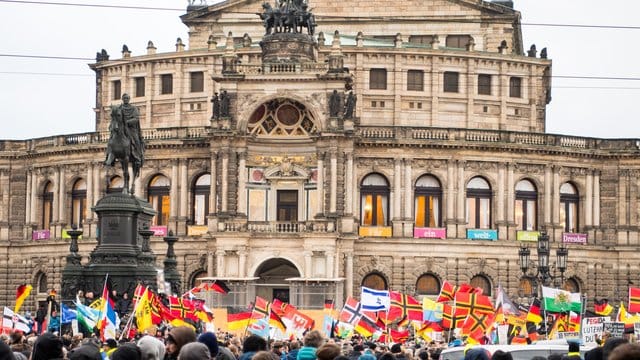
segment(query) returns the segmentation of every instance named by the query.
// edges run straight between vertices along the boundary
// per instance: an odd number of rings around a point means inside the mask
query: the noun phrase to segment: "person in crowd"
[[[280,359],[281,359],[286,356],[285,347],[284,343],[280,341],[276,341],[272,344],[271,351]]]
[[[601,360],[603,359],[602,346],[598,346],[594,348],[584,353],[584,360]]]
[[[137,344],[141,351],[142,360],[160,360],[164,359],[165,353],[165,348],[164,343],[160,340],[154,337],[149,335],[145,335],[138,340]]]
[[[209,360],[212,358],[210,353],[210,349],[204,343],[198,342],[193,342],[187,344],[182,347],[180,351],[178,356],[178,360]]]
[[[65,358],[63,343],[61,338],[49,332],[46,332],[36,338],[31,355],[31,360],[40,360],[61,359]]]
[[[139,347],[134,343],[126,343],[117,347],[110,357],[110,360],[141,360],[141,351]]]
[[[242,350],[242,354],[239,358],[239,360],[249,360],[253,358],[258,352],[263,351],[267,351],[267,344],[266,340],[259,336],[255,335],[250,335],[244,340]]]
[[[316,330],[312,330],[307,333],[304,337],[303,342],[303,347],[299,351],[297,355],[297,360],[316,360],[316,352],[318,348],[324,343],[324,338],[320,331]]]
[[[37,334],[40,334],[44,331],[43,326],[46,319],[47,314],[47,310],[44,304],[45,303],[40,303],[37,311],[36,312],[36,319],[35,317],[37,328]]]
[[[571,341],[567,343],[569,346],[567,355],[563,356],[562,360],[582,360],[582,358],[580,354],[580,344],[575,341]]]
[[[204,332],[198,337],[197,341],[206,345],[209,350],[211,359],[224,360],[236,360],[236,358],[232,352],[227,348],[219,343],[216,335],[212,332]]]
[[[128,314],[130,310],[131,304],[132,303],[127,292],[124,292],[120,298],[118,300],[116,304],[117,311],[119,315],[121,318]]]
[[[16,360],[16,358],[14,354],[15,353],[11,351],[10,346],[3,342],[1,343],[0,344],[0,360]]]
[[[481,348],[469,348],[465,353],[464,360],[490,360],[490,357],[486,350],[485,350]]]
[[[106,339],[106,340],[103,345],[103,350],[107,356],[108,357],[110,357],[113,352],[117,349],[118,345],[116,340],[111,338],[110,339]]]
[[[430,360],[430,356],[428,351],[426,350],[420,350],[417,355],[419,360]]]
[[[347,355],[348,356],[350,360],[356,360],[363,354],[364,350],[364,346],[361,344],[357,344],[353,346],[352,349]]]
[[[513,357],[511,353],[501,350],[496,350],[491,357],[491,360],[513,360]]]
[[[50,315],[49,320],[47,327],[47,331],[52,332],[59,332],[61,323],[60,322],[60,318],[57,311],[56,310],[52,310]]]
[[[604,360],[608,360],[609,356],[610,353],[617,347],[624,344],[628,343],[628,340],[627,340],[623,338],[611,337],[606,340],[602,348],[602,359]]]
[[[289,347],[289,349],[284,360],[296,360],[300,347],[300,343],[296,340],[292,340],[289,344],[288,349]]]
[[[97,339],[90,338],[84,340],[81,345],[74,349],[69,351],[68,356],[68,360],[102,360],[102,356],[100,350],[100,346]]]
[[[165,341],[165,360],[176,360],[179,354],[181,348],[188,343],[196,341],[196,336],[195,332],[192,328],[185,326],[179,326],[181,327],[176,327],[169,331]]]
[[[634,344],[626,343],[628,344],[623,344],[613,349],[609,355],[608,360],[635,360],[640,359],[640,344],[636,343]]]
[[[279,360],[279,358],[276,354],[271,351],[259,351],[253,356],[252,360]]]
[[[327,343],[322,345],[318,348],[316,352],[316,356],[318,360],[333,360],[340,354],[341,348],[337,344],[333,343]]]

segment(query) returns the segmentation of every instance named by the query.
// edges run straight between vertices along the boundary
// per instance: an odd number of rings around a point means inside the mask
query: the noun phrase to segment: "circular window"
[[[298,110],[293,105],[286,104],[279,107],[277,111],[277,118],[279,122],[286,126],[293,126],[298,122],[300,118],[300,114]]]

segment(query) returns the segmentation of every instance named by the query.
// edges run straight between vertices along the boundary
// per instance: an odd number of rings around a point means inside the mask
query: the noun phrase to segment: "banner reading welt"
[[[467,239],[476,240],[483,240],[496,241],[498,238],[498,231],[489,229],[484,230],[476,229],[467,229]]]
[[[563,244],[564,243],[587,244],[587,241],[588,237],[586,233],[563,233],[562,240]]]

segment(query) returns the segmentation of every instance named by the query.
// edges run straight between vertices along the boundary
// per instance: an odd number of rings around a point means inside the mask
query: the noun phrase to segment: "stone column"
[[[325,152],[318,152],[317,157],[317,197],[318,195],[317,204],[318,208],[317,210],[317,214],[324,215],[324,156]]]
[[[585,218],[584,225],[587,227],[591,227],[593,223],[592,221],[593,219],[593,175],[590,171],[586,176],[585,207]]]
[[[229,155],[228,151],[224,151],[222,155],[222,166],[221,173],[222,171],[221,188],[221,212],[227,212],[228,206],[228,193],[227,195],[228,187],[228,177],[229,159]]]
[[[619,173],[618,179],[618,224],[616,225],[624,226],[628,225],[627,219],[628,213],[628,205],[627,194],[629,178],[629,174],[628,171],[623,171]]]
[[[353,214],[353,197],[354,192],[350,190],[353,186],[353,153],[350,151],[345,153],[347,161],[346,162],[346,168],[344,189],[345,197],[345,214]]]
[[[560,176],[559,172],[560,168],[559,166],[554,166],[553,169],[553,194],[552,207],[557,210],[553,212],[553,225],[559,225],[560,218],[559,214],[560,204],[560,187],[561,185],[560,180]]]
[[[465,172],[464,168],[465,164],[464,161],[459,160],[457,163],[457,175],[458,189],[457,196],[457,218],[458,222],[463,224],[466,223],[465,208],[465,197],[466,193],[465,180]]]
[[[188,169],[187,167],[188,159],[181,159],[180,162],[180,198],[179,216],[181,221],[186,221],[188,214],[188,190],[189,186],[188,179]]]
[[[600,227],[600,172],[596,171],[594,174],[593,195],[593,227]]]
[[[512,225],[515,224],[515,194],[514,171],[514,164],[507,164],[507,218],[508,224]]]
[[[401,205],[402,173],[401,169],[402,163],[402,159],[394,159],[394,166],[393,189],[393,216],[389,216],[391,220],[401,218]]]
[[[209,214],[213,214],[217,213],[217,207],[216,209],[217,204],[216,200],[217,196],[217,186],[216,188],[217,180],[217,152],[211,152],[210,159],[210,170],[211,180],[210,185],[209,208]]]
[[[326,277],[329,278],[333,278],[334,276],[333,272],[334,264],[334,255],[331,251],[327,251],[325,252],[326,260]]]
[[[8,170],[0,169],[0,223],[8,222],[8,218],[6,209],[8,206],[9,201],[8,200],[8,173],[7,175]]]
[[[500,163],[498,166],[498,179],[496,199],[497,207],[496,218],[496,222],[498,225],[505,224],[505,172],[506,164]]]
[[[95,205],[102,195],[102,188],[106,193],[106,183],[100,179],[105,179],[101,175],[101,167],[99,163],[93,163],[93,201],[92,206]],[[137,196],[140,197],[142,196],[141,189],[135,188]],[[139,184],[140,181],[137,180]]]
[[[410,158],[405,158],[404,161],[405,168],[404,185],[405,189],[404,196],[405,201],[404,212],[404,218],[410,223],[414,216],[412,212],[413,204],[413,192],[412,169],[412,162]],[[409,234],[404,234],[407,236]]]
[[[331,170],[330,168],[331,173],[330,178],[330,213],[335,213],[337,208],[337,152],[333,149],[330,154],[330,162]]]
[[[179,202],[178,194],[179,178],[178,180],[179,175],[178,171],[178,160],[171,161],[170,196],[170,221],[175,221],[177,216],[178,200]]]
[[[551,224],[552,209],[551,204],[552,206],[552,167],[553,166],[549,165],[545,167],[544,182],[544,226]]]
[[[248,252],[245,248],[239,250],[239,267],[238,271],[239,277],[246,277],[247,272],[246,265]]]
[[[25,199],[25,225],[31,223],[31,207],[32,185],[32,170],[27,170],[26,192]]]
[[[354,281],[353,276],[354,275],[353,268],[353,253],[351,252],[345,252],[345,256],[346,262],[345,266],[346,290],[346,295],[349,296],[353,296],[353,285]]]
[[[305,272],[303,276],[305,278],[310,278],[313,276],[312,265],[312,252],[310,251],[304,251],[303,253],[304,257],[304,261],[305,267],[304,272]]]
[[[66,213],[65,209],[66,201],[66,197],[65,174],[65,168],[60,166],[59,181],[59,191],[57,196],[59,197],[58,206],[58,222],[61,228],[66,222]]]
[[[38,178],[39,172],[32,168],[31,175],[32,173],[31,180],[31,190],[30,194],[31,198],[30,197],[31,205],[30,209],[31,211],[31,215],[30,220],[32,224],[38,224],[39,222],[37,215],[37,208],[38,188],[37,183],[38,185]]]
[[[207,255],[207,277],[213,277],[214,275],[214,253],[212,252],[208,252]]]
[[[54,180],[53,199],[52,208],[53,206],[52,213],[53,211],[52,218],[52,222],[57,224],[59,217],[59,204],[61,199],[59,195],[60,183],[60,167],[55,167]],[[54,237],[53,233],[51,237]]]
[[[245,151],[239,151],[238,154],[239,163],[238,168],[238,189],[237,202],[238,200],[237,208],[239,214],[247,214],[247,203],[246,182],[247,178],[246,159],[247,155]]]
[[[455,179],[456,170],[455,166],[456,166],[455,160],[447,160],[447,185],[446,208],[446,215],[447,223],[452,223],[455,219],[455,191],[456,177]]]
[[[93,218],[93,212],[91,209],[94,203],[94,193],[93,170],[93,165],[91,162],[87,164],[86,193],[86,200],[87,204],[86,217],[87,222],[90,222]]]
[[[217,277],[221,277],[225,275],[224,267],[225,263],[224,265],[225,250],[220,249],[216,251],[216,263],[217,261],[216,275]]]

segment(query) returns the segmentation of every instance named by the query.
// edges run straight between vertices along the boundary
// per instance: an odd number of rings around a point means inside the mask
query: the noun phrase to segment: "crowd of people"
[[[404,344],[384,344],[368,341],[356,335],[349,339],[327,339],[319,330],[313,330],[306,333],[303,339],[283,341],[268,340],[256,335],[238,336],[223,332],[205,332],[198,334],[190,327],[182,326],[158,331],[153,334],[141,334],[132,339],[100,341],[97,336],[85,337],[81,334],[75,335],[61,335],[47,331],[39,335],[25,335],[18,331],[13,331],[6,335],[0,335],[0,360],[42,360],[57,359],[80,360],[260,360],[426,360],[439,359],[441,351],[448,346],[443,342],[432,341],[418,344],[410,340]],[[567,354],[552,354],[548,358],[534,356],[533,360],[623,360],[640,359],[640,344],[632,343],[622,338],[609,338],[601,345],[586,352],[582,358],[578,343],[569,343],[569,350]],[[514,360],[509,352],[498,350],[492,354],[480,347],[466,347],[463,360]]]

